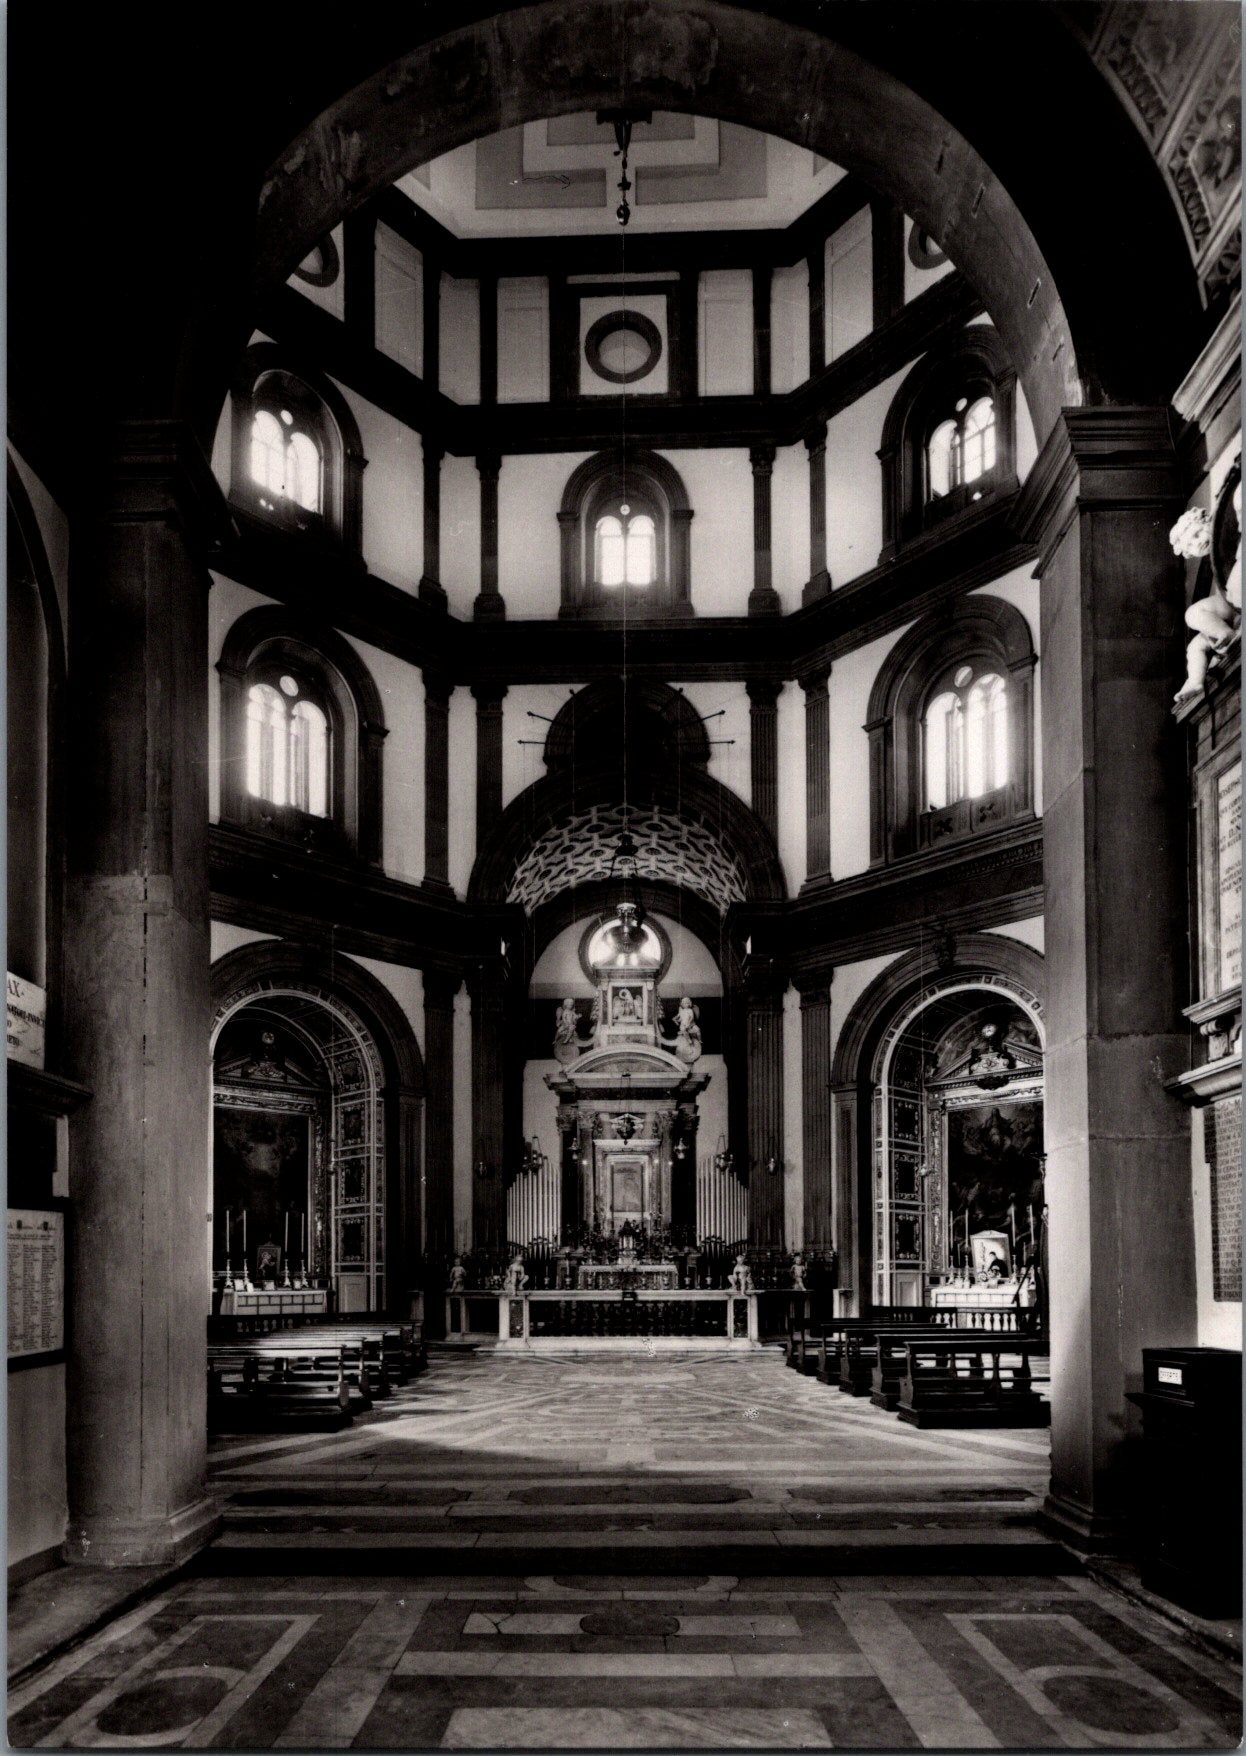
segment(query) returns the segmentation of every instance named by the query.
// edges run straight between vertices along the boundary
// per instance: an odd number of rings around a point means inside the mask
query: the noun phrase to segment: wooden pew
[[[352,1401],[367,1407],[357,1388],[353,1396],[342,1350],[328,1349],[310,1353],[296,1348],[278,1353],[217,1344],[209,1346],[208,1371],[208,1423],[210,1431],[337,1430],[350,1423]]]
[[[878,1359],[877,1342],[880,1335],[901,1337],[918,1329],[932,1335],[942,1330],[983,1336],[1020,1334],[1037,1335],[1038,1312],[1031,1308],[941,1307],[895,1307],[879,1310],[844,1327],[836,1351],[838,1374],[819,1381],[837,1383],[841,1390],[856,1397],[873,1394],[873,1372]]]
[[[938,1337],[905,1340],[906,1357],[897,1410],[900,1420],[919,1427],[1044,1427],[1050,1424],[1050,1406],[1034,1391],[1029,1357],[1044,1344],[1025,1336],[977,1335],[973,1339]]]

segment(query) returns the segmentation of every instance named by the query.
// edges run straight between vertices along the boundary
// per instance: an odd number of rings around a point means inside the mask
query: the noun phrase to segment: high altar
[[[626,1226],[648,1238],[694,1232],[697,1099],[710,1077],[692,1070],[701,1053],[701,1036],[693,1002],[664,1003],[657,988],[663,950],[655,932],[642,921],[635,905],[626,903],[592,936],[586,957],[595,979],[592,1040],[580,1039],[571,998],[563,1003],[555,1047],[562,1071],[545,1079],[559,1101],[564,1228],[619,1235]]]

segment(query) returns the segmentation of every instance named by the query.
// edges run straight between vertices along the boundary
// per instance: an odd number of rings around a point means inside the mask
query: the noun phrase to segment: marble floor
[[[211,1461],[226,1528],[195,1570],[23,1680],[9,1695],[9,1736],[14,1748],[728,1749],[733,1748],[1233,1748],[1241,1733],[1240,1671],[1186,1640],[1165,1621],[1090,1579],[1033,1525],[1046,1480],[1046,1433],[916,1433],[881,1411],[786,1371],[777,1357],[533,1358],[435,1354],[429,1372],[365,1423],[333,1437],[216,1440]]]

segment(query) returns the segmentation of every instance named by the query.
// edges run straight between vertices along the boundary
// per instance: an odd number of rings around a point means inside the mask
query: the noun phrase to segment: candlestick
[[[1032,1203],[1028,1203],[1027,1207],[1029,1227],[1030,1247],[1031,1256],[1035,1251],[1035,1237],[1033,1207]]]

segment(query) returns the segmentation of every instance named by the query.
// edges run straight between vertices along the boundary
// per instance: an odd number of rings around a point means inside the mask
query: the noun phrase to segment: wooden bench
[[[907,1351],[910,1343],[924,1340],[937,1341],[960,1341],[973,1345],[983,1341],[981,1333],[974,1330],[950,1330],[942,1326],[924,1328],[912,1327],[876,1331],[872,1348],[860,1350],[873,1362],[870,1373],[870,1395],[872,1404],[892,1412],[898,1407],[901,1385],[907,1366]]]
[[[858,1397],[873,1394],[873,1369],[877,1360],[877,1338],[884,1334],[899,1337],[919,1330],[931,1335],[941,1331],[990,1335],[1037,1334],[1038,1316],[1036,1309],[1012,1308],[944,1307],[895,1307],[878,1310],[861,1319],[836,1319],[824,1341],[823,1356],[817,1375],[820,1382],[837,1385],[842,1391]]]
[[[918,1427],[1044,1427],[1050,1424],[1050,1406],[1034,1391],[1029,1356],[1044,1345],[1032,1337],[976,1336],[972,1339],[941,1337],[907,1338],[897,1409],[900,1420]]]
[[[296,1429],[337,1430],[351,1422],[352,1408],[371,1406],[365,1392],[350,1383],[343,1349],[259,1351],[246,1346],[209,1345],[208,1361],[208,1426],[214,1432]]]

